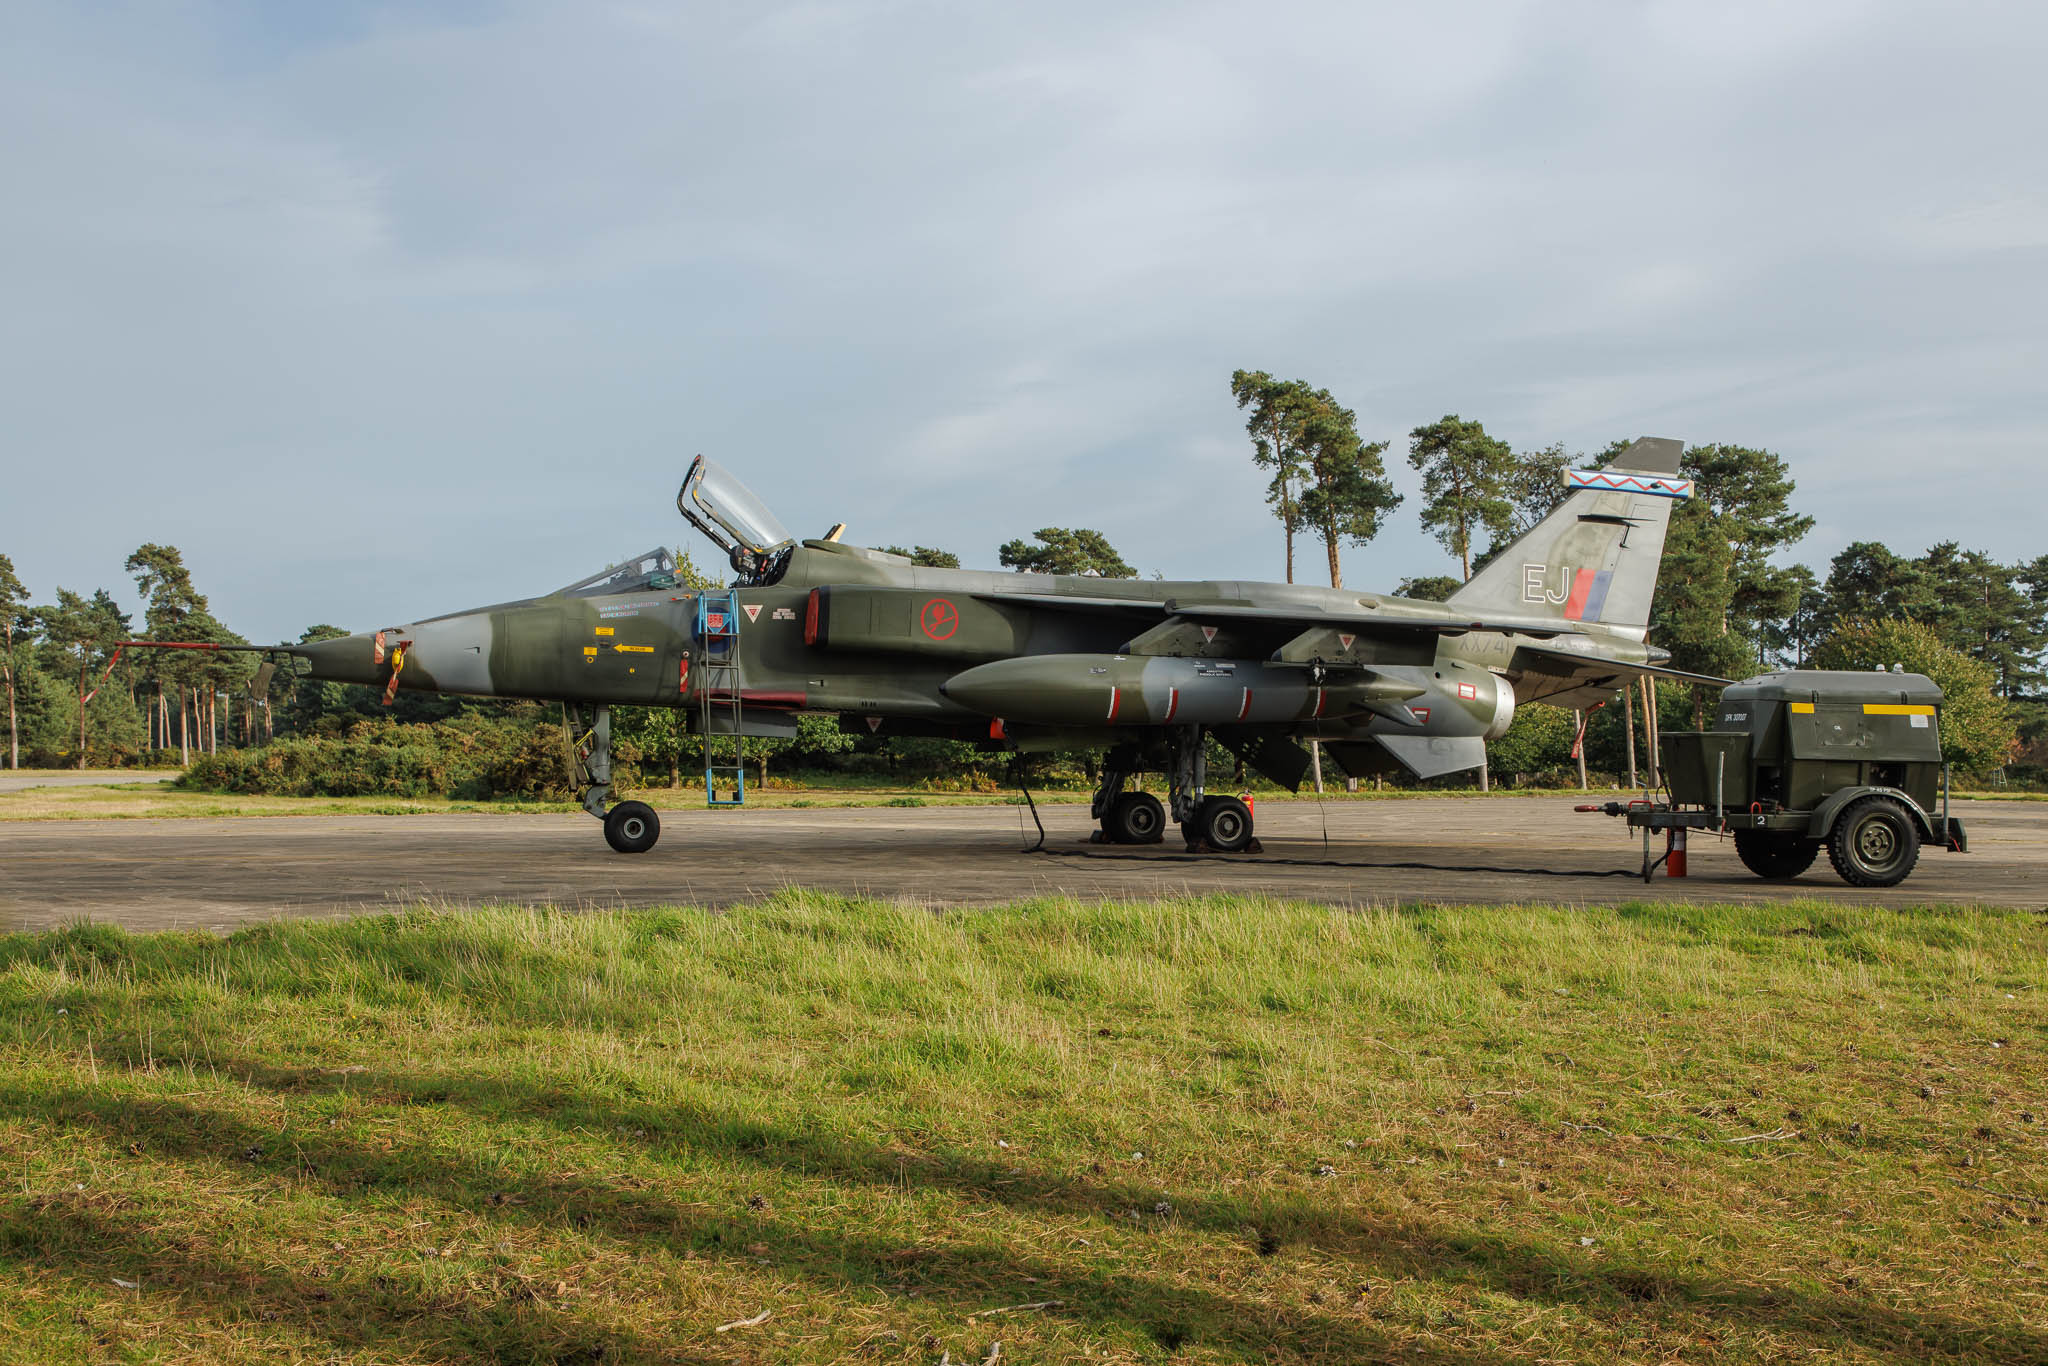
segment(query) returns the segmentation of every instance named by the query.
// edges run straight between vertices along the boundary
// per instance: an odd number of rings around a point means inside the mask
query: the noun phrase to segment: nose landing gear
[[[652,848],[659,836],[659,817],[652,807],[639,801],[626,801],[612,808],[603,819],[605,839],[614,850],[621,853],[642,853]]]
[[[644,802],[628,801],[606,808],[611,792],[611,708],[600,703],[586,710],[582,704],[564,703],[573,783],[580,789],[580,801],[584,808],[602,821],[606,842],[619,853],[642,853],[652,848],[660,836],[660,823],[656,811]]]

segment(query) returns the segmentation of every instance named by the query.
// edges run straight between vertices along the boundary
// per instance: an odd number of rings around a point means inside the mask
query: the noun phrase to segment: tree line
[[[1680,467],[1699,493],[1674,507],[1649,635],[1681,670],[1731,677],[1790,666],[1870,667],[1902,662],[1957,688],[1981,687],[1998,705],[1972,713],[1987,740],[1969,756],[1977,769],[1997,769],[2023,747],[2036,765],[2048,744],[2048,554],[2009,563],[1950,539],[1911,555],[1870,540],[1848,545],[1820,572],[1789,557],[1814,524],[1793,506],[1797,486],[1781,456],[1758,447],[1708,443],[1686,449]],[[132,763],[149,756],[189,765],[194,755],[368,724],[443,722],[478,703],[403,692],[385,709],[371,690],[275,675],[264,700],[251,696],[252,655],[203,651],[117,651],[127,638],[246,645],[247,641],[214,616],[174,545],[142,544],[124,563],[143,605],[139,624],[104,587],[87,593],[60,587],[40,604],[0,553],[0,679],[5,688],[9,767]],[[1303,549],[1317,548],[1331,586],[1343,586],[1341,550],[1371,543],[1405,501],[1385,469],[1391,440],[1364,440],[1355,412],[1310,382],[1239,369],[1229,382],[1282,535],[1287,582],[1295,582]],[[1518,452],[1475,420],[1452,414],[1408,432],[1406,458],[1422,482],[1415,515],[1455,562],[1456,573],[1407,577],[1394,590],[1400,595],[1441,601],[1563,499],[1567,470],[1609,464],[1629,443],[1620,439],[1589,455],[1552,445]],[[1046,527],[996,547],[997,562],[1015,571],[1131,578],[1139,573],[1096,528]],[[1558,720],[1530,707],[1501,744],[1531,764],[1557,750]],[[680,765],[691,743],[667,718],[631,722],[649,759]],[[792,756],[819,759],[861,747],[812,725]],[[939,547],[882,547],[919,565],[957,569],[961,558]],[[1696,692],[1673,721],[1701,723],[1706,695]],[[302,641],[344,634],[325,623],[302,632]],[[1586,743],[1604,746],[1596,726]]]
[[[249,643],[214,617],[174,547],[145,543],[125,561],[144,603],[141,627],[105,587],[88,594],[57,586],[52,601],[37,604],[8,556],[0,553],[0,680],[5,682],[8,767],[130,763],[143,752],[177,750],[182,763],[225,742],[251,744],[272,734],[267,710],[246,692],[256,666],[246,655],[204,651],[121,651],[121,641],[136,638],[218,644]]]
[[[1715,443],[1685,449],[1680,474],[1696,482],[1696,496],[1674,507],[1649,632],[1678,669],[1733,678],[1785,667],[1873,668],[1896,662],[1934,676],[1949,693],[1955,752],[1969,769],[1996,769],[2024,748],[2039,763],[2048,721],[2048,554],[2008,564],[1949,540],[1909,557],[1874,541],[1853,543],[1833,558],[1825,574],[1786,559],[1815,523],[1793,506],[1797,486],[1783,458],[1764,448]],[[1295,539],[1305,528],[1325,543],[1331,586],[1341,586],[1338,546],[1369,543],[1400,498],[1386,481],[1383,457],[1391,442],[1360,439],[1352,412],[1304,380],[1278,381],[1269,372],[1238,370],[1230,389],[1245,417],[1254,462],[1270,476],[1266,498],[1283,527],[1288,581],[1293,582]],[[1605,467],[1631,443],[1622,438],[1591,454],[1568,452],[1561,443],[1521,452],[1488,433],[1481,422],[1452,414],[1409,431],[1407,461],[1423,480],[1418,520],[1457,561],[1459,574],[1409,577],[1395,589],[1398,595],[1442,601],[1564,499],[1569,469]],[[1554,709],[1529,709],[1516,724],[1524,733],[1560,725]],[[1687,700],[1693,725],[1703,725],[1706,692],[1695,688]]]

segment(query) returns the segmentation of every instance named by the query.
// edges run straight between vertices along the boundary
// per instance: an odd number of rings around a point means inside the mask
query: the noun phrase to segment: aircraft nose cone
[[[381,683],[384,674],[388,673],[388,663],[380,667],[375,661],[375,642],[373,633],[358,633],[347,636],[293,646],[293,654],[310,662],[308,676],[320,680],[357,683],[367,685]]]
[[[310,662],[309,677],[381,688],[389,685],[396,664],[401,688],[410,691],[438,691],[490,695],[493,691],[489,670],[491,624],[487,613],[465,613],[295,646],[294,653]]]

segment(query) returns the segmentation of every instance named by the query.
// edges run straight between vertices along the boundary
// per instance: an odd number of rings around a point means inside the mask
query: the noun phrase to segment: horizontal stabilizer
[[[1523,645],[1518,648],[1519,653],[1578,666],[1579,671],[1590,674],[1610,675],[1647,676],[1719,688],[1731,685],[1734,680],[1644,663],[1635,663],[1611,659],[1595,653],[1553,649],[1540,646]]]
[[[1417,778],[1427,779],[1481,767],[1485,761],[1485,743],[1477,737],[1411,736],[1382,735],[1374,738]]]

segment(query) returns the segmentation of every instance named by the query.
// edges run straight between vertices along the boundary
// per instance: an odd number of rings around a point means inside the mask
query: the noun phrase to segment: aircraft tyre
[[[1818,855],[1820,841],[1766,831],[1737,830],[1733,836],[1735,850],[1743,864],[1759,877],[1770,880],[1789,880],[1797,877],[1810,867]]]
[[[641,853],[651,849],[659,837],[660,825],[658,816],[651,806],[637,801],[626,801],[615,806],[604,816],[604,832],[607,841],[616,852],[631,854]]]
[[[1156,796],[1142,792],[1124,792],[1117,796],[1101,822],[1109,842],[1121,844],[1148,844],[1160,842],[1166,822],[1164,805]]]
[[[1874,796],[1855,801],[1838,817],[1827,841],[1831,863],[1845,882],[1862,887],[1887,887],[1899,884],[1916,865],[1920,844],[1918,830],[1910,814],[1895,800]]]
[[[1251,811],[1243,801],[1233,796],[1209,796],[1204,799],[1191,822],[1184,823],[1182,829],[1190,844],[1205,843],[1213,852],[1226,853],[1244,852],[1253,842],[1253,819]]]

